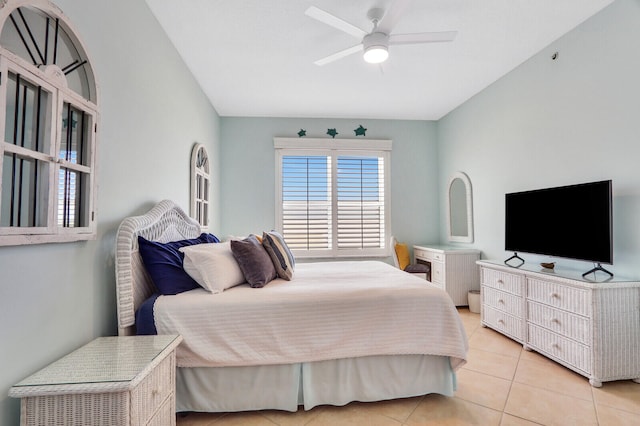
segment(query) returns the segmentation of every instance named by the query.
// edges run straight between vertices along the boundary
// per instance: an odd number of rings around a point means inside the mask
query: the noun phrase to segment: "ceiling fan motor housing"
[[[371,47],[377,46],[384,47],[388,47],[389,41],[389,37],[387,34],[380,32],[374,32],[369,34],[364,37],[362,41],[364,49],[366,50]]]

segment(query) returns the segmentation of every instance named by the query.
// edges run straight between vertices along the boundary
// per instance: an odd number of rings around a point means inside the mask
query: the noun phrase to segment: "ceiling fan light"
[[[370,46],[365,49],[364,54],[364,60],[369,63],[375,64],[380,63],[386,61],[389,55],[388,50],[386,46],[378,45],[373,45],[375,46]]]

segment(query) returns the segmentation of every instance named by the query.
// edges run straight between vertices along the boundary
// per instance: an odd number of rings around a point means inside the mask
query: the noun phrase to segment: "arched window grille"
[[[0,144],[0,245],[12,245],[85,240],[96,238],[95,198],[96,194],[96,166],[98,115],[98,93],[94,74],[87,52],[68,19],[57,6],[47,0],[0,0],[0,112],[0,133],[3,137]]]
[[[191,216],[200,224],[203,231],[208,230],[209,224],[209,216],[210,194],[211,190],[210,185],[210,164],[208,154],[203,144],[196,144],[193,148],[191,158],[191,173],[192,177],[191,184]]]

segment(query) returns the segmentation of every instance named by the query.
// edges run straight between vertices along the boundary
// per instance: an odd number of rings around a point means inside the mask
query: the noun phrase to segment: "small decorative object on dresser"
[[[481,317],[482,325],[493,329],[523,344],[525,350],[534,350],[588,378],[592,386],[599,387],[606,381],[633,379],[640,384],[640,281],[608,278],[602,282],[591,281],[582,277],[580,273],[556,268],[552,270],[524,265],[517,269],[494,262],[478,261],[481,270],[482,302]]]
[[[555,262],[543,262],[539,264],[544,268],[553,270],[555,266]]]
[[[13,386],[8,396],[21,398],[21,425],[134,425],[175,425],[175,371],[175,349],[183,339],[176,335],[101,337],[80,348]]]
[[[456,306],[468,306],[468,291],[473,290],[480,290],[480,284],[479,270],[476,261],[480,259],[481,250],[458,247],[433,245],[423,246],[415,245],[414,250],[414,255],[416,262],[428,265],[430,270],[427,280],[445,290],[449,295]]]

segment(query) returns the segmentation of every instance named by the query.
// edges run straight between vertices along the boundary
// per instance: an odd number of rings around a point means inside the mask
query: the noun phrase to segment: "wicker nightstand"
[[[11,397],[21,398],[21,425],[175,425],[175,349],[182,340],[180,336],[143,336],[101,337],[82,347],[41,370],[12,387],[9,393]]]

